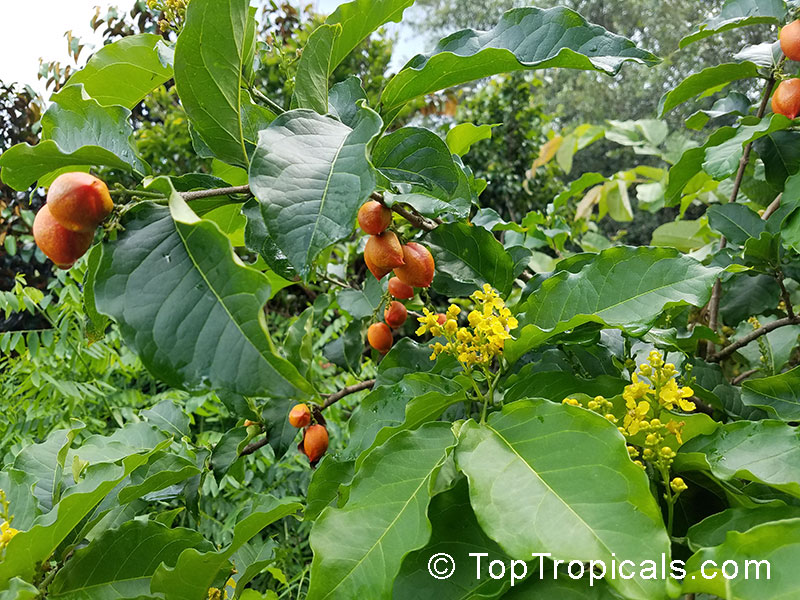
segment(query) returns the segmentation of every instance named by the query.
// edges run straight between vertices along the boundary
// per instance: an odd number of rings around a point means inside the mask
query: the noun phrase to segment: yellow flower
[[[688,489],[688,487],[682,478],[678,477],[674,477],[670,483],[670,486],[675,493],[678,494]]]
[[[562,405],[563,404],[574,406],[581,406],[578,400],[571,398],[566,398],[562,401]]]
[[[0,524],[0,547],[6,547],[10,541],[19,531],[11,527],[7,521]]]
[[[668,409],[672,409],[677,404],[683,410],[687,412],[693,411],[696,408],[695,404],[685,399],[694,395],[693,390],[686,386],[679,388],[675,379],[670,379],[661,389],[659,395],[659,401],[661,405]]]

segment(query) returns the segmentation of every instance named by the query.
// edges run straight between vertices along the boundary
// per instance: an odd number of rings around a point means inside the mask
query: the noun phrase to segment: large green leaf
[[[321,114],[328,113],[328,84],[331,71],[331,61],[334,44],[341,31],[341,26],[323,24],[310,35],[308,41],[303,49],[295,78],[295,88],[292,100],[292,108],[309,108]]]
[[[800,507],[792,506],[775,505],[773,506],[762,506],[755,508],[731,508],[708,517],[690,527],[687,533],[687,540],[692,550],[696,551],[702,548],[714,547],[724,543],[728,533],[732,531],[745,532],[761,524],[789,519],[800,518]]]
[[[800,366],[789,371],[774,376],[746,381],[742,384],[742,400],[746,405],[761,408],[772,416],[785,421],[800,421]]]
[[[729,241],[735,244],[742,245],[750,238],[758,238],[766,229],[766,224],[755,211],[739,203],[729,203],[708,207],[707,214],[711,228],[726,236]]]
[[[490,139],[492,136],[492,129],[499,124],[485,124],[477,126],[472,123],[462,123],[457,125],[448,131],[446,137],[446,142],[448,147],[452,153],[462,156],[468,152],[473,144],[484,139]]]
[[[167,566],[162,563],[156,570],[152,577],[151,592],[163,594],[166,600],[205,600],[208,596],[208,591],[217,578],[220,571],[228,567],[231,558],[237,550],[252,539],[263,529],[275,521],[294,514],[302,508],[302,504],[286,499],[278,499],[272,496],[256,496],[234,527],[232,542],[222,549],[202,552],[194,548],[187,548],[180,555],[174,567]]]
[[[702,306],[709,300],[712,286],[720,270],[715,267],[707,267],[673,249],[644,247],[636,248],[622,246],[605,250],[578,272],[561,271],[543,282],[541,286],[518,306],[520,329],[516,331],[519,340],[509,340],[505,350],[513,361],[526,351],[553,336],[588,322],[596,322],[633,331],[641,331],[651,326],[665,308],[685,304]]]
[[[613,424],[590,411],[542,400],[523,400],[506,405],[501,412],[493,413],[484,426],[469,420],[461,430],[456,455],[457,466],[469,477],[471,503],[483,530],[513,558],[530,561],[533,553],[549,553],[553,558],[584,561],[601,560],[610,565],[613,557],[618,561],[629,559],[637,563],[647,559],[660,564],[663,555],[669,557],[670,547],[659,509],[651,493],[645,473],[629,459],[624,439]],[[607,578],[607,582],[629,599],[654,600],[666,598],[665,581],[649,580],[638,576],[631,579]]]
[[[697,437],[687,442],[680,450],[675,462],[675,469],[684,471],[691,470],[709,471],[716,477],[723,480],[742,479],[765,484],[800,498],[800,432],[796,428],[779,421],[765,420],[760,422],[740,421],[720,426],[714,433]]]
[[[332,118],[304,109],[293,110],[283,114],[259,134],[259,141],[250,170],[250,184],[252,192],[261,203],[262,211],[270,236],[300,274],[306,277],[311,273],[313,262],[323,250],[352,233],[358,209],[375,188],[375,176],[366,154],[366,147],[381,129],[381,119],[374,111],[362,106],[359,120],[353,129]]]
[[[577,580],[565,575],[562,568],[561,574],[555,579],[547,564],[545,568],[544,576],[540,576],[535,573],[529,577],[524,583],[520,584],[506,594],[502,596],[503,600],[618,600],[619,596],[603,581],[589,580],[585,577]]]
[[[775,189],[782,190],[788,178],[797,173],[800,168],[800,132],[794,131],[778,131],[755,140],[754,148],[764,163],[766,180]]]
[[[151,577],[159,565],[173,566],[184,549],[193,548],[203,551],[212,550],[213,546],[198,532],[183,528],[171,529],[157,522],[132,520],[115,529],[108,530],[85,547],[78,549],[57,575],[48,589],[48,597],[61,600],[82,600],[88,598],[100,598],[111,600],[149,595]]]
[[[793,121],[780,114],[773,114],[771,118],[765,118],[754,125],[741,126],[735,129],[735,135],[718,145],[706,149],[705,160],[702,166],[704,171],[717,180],[722,180],[734,174],[737,170],[744,151],[744,146],[761,138],[786,129],[792,126]]]
[[[710,36],[740,27],[759,24],[767,24],[780,25],[786,13],[786,6],[784,0],[726,0],[719,15],[702,24],[698,31],[683,38],[680,42],[680,48]]]
[[[234,254],[228,240],[213,223],[199,219],[177,193],[172,192],[169,209],[146,203],[128,212],[124,221],[125,230],[115,243],[105,246],[97,274],[95,294],[98,310],[116,319],[127,342],[137,350],[148,369],[171,385],[193,389],[220,388],[251,396],[289,397],[314,391],[292,364],[275,354],[268,339],[262,309],[271,291],[265,275],[244,265]]]
[[[659,103],[658,111],[662,117],[680,104],[713,88],[738,80],[758,77],[758,66],[751,62],[743,62],[741,63],[726,63],[707,68],[686,78],[676,87],[662,97]]]
[[[415,0],[355,0],[339,5],[327,19],[326,24],[341,24],[341,33],[336,39],[331,56],[330,68],[331,72],[353,50],[366,38],[379,27],[389,22],[400,22],[406,8],[413,4]]]
[[[18,530],[26,530],[31,526],[35,518],[41,514],[38,500],[32,491],[37,483],[37,479],[33,474],[6,466],[0,473],[0,489],[5,493],[5,497],[12,509],[13,520],[11,524]]]
[[[441,225],[432,231],[427,237],[436,266],[433,287],[439,293],[451,296],[467,296],[487,283],[499,291],[505,297],[511,290],[514,280],[515,261],[510,252],[486,229],[464,223],[450,223]]]
[[[743,533],[731,531],[723,543],[713,548],[701,549],[686,562],[687,575],[682,590],[688,593],[705,592],[729,600],[791,599],[800,596],[800,580],[795,575],[800,556],[800,518],[759,525]],[[735,570],[736,578],[729,578]]]
[[[66,85],[83,84],[87,93],[102,105],[120,105],[131,110],[137,104],[151,91],[172,77],[172,66],[165,63],[159,49],[165,43],[160,35],[144,33],[125,37],[102,47],[90,58],[85,67],[70,77]]]
[[[310,540],[314,555],[311,571],[311,582],[308,595],[309,600],[368,598],[376,600],[389,600],[392,596],[392,583],[400,569],[403,557],[409,552],[424,546],[429,539],[431,528],[426,514],[434,481],[455,442],[449,423],[430,423],[416,430],[398,433],[382,446],[370,453],[356,474],[351,487],[348,501],[343,508],[326,508],[313,527]]]
[[[500,560],[509,565],[511,560],[494,541],[482,531],[470,505],[467,481],[463,477],[453,488],[435,496],[431,501],[428,514],[432,526],[431,539],[425,547],[408,555],[405,559],[400,573],[394,582],[393,597],[398,599],[431,600],[472,600],[478,598],[497,598],[509,587],[510,577],[504,577],[498,581],[489,575],[487,568],[490,561]],[[456,567],[450,577],[435,580],[428,569],[431,557],[441,554],[450,555]],[[476,577],[475,559],[469,553],[487,553],[481,560],[481,578]],[[441,574],[447,573],[446,566],[441,564]]]
[[[251,66],[245,63],[252,54],[249,46],[255,41],[252,31],[256,22],[249,18],[249,0],[193,0],[187,9],[185,25],[178,39],[175,52],[175,82],[183,105],[189,117],[194,130],[217,158],[233,165],[246,167],[249,163],[249,155],[255,144],[255,133],[273,117],[271,113],[253,104],[247,92],[243,90],[243,72]]]
[[[659,59],[649,52],[637,48],[633,42],[623,37],[610,33],[600,26],[590,24],[576,12],[561,6],[545,10],[530,7],[511,10],[505,13],[493,29],[483,32],[466,29],[442,39],[430,55],[417,55],[388,83],[382,95],[382,104],[387,114],[418,96],[496,74],[523,69],[537,69],[553,67],[597,70],[612,74],[618,72],[624,62],[633,61],[648,65],[655,65]]]

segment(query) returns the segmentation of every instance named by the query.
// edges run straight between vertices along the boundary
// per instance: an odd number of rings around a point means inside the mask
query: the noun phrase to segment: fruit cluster
[[[308,405],[302,403],[294,406],[289,413],[288,420],[293,427],[300,429],[304,429],[303,438],[298,447],[299,451],[307,456],[311,465],[315,464],[320,460],[327,450],[329,442],[329,438],[327,430],[321,417],[319,414],[314,415]],[[313,420],[319,421],[317,423],[311,424]]]
[[[783,81],[779,84],[772,98],[772,109],[774,113],[781,114],[791,119],[795,119],[800,113],[800,78],[791,78]],[[795,21],[782,28],[779,35],[781,49],[786,57],[793,61],[800,61],[800,19]]]
[[[107,187],[103,181],[87,173],[79,172],[61,174],[52,183],[47,194],[46,203],[36,215],[33,226],[33,236],[37,245],[59,268],[68,269],[87,251],[93,242],[95,230],[113,209],[113,203]]]
[[[392,221],[392,211],[381,203],[376,201],[368,201],[362,205],[358,212],[358,224],[363,231],[370,235],[364,250],[364,260],[371,273],[379,280],[393,270],[395,275],[388,280],[388,292],[395,300],[389,302],[384,313],[384,322],[371,324],[367,333],[367,339],[371,347],[384,355],[393,345],[392,329],[400,328],[407,319],[407,310],[404,304],[399,301],[414,298],[414,288],[428,288],[434,277],[434,260],[427,248],[415,242],[401,243],[396,233],[388,229]]]

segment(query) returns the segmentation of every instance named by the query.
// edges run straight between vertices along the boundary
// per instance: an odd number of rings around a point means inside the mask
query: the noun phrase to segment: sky
[[[71,64],[65,34],[66,30],[72,30],[74,36],[78,36],[87,46],[81,54],[79,64],[83,65],[91,53],[90,46],[101,43],[101,36],[92,32],[89,22],[94,13],[94,7],[100,3],[105,9],[107,2],[95,0],[0,0],[0,80],[6,83],[17,82],[28,84],[44,95],[44,80],[37,80],[40,56],[47,61],[58,60],[64,65]],[[396,48],[396,55],[391,67],[398,70],[414,53],[406,30],[398,29],[397,24],[389,24],[390,31],[399,32],[401,39]],[[341,0],[313,0],[311,2],[319,12],[331,13]],[[129,0],[117,0],[114,4],[125,6]]]

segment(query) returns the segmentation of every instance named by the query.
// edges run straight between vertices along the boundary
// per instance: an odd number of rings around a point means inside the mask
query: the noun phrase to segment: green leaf
[[[354,460],[343,460],[327,454],[315,469],[308,487],[307,496],[307,506],[303,516],[305,521],[315,521],[323,510],[334,502],[339,497],[340,487],[351,482],[354,472]]]
[[[492,131],[498,124],[489,125],[485,124],[478,126],[471,123],[462,123],[457,125],[448,131],[446,137],[446,141],[451,153],[462,156],[468,152],[473,144],[484,139],[491,139]]]
[[[32,492],[38,481],[33,474],[6,466],[0,473],[0,487],[9,503],[13,517],[11,525],[18,530],[28,530],[36,517],[41,514],[37,498]]]
[[[642,331],[652,326],[665,308],[688,304],[702,307],[709,299],[712,286],[720,270],[715,267],[707,267],[675,250],[663,248],[649,248],[615,247],[602,252],[577,273],[563,271],[544,281],[541,286],[517,306],[520,329],[514,331],[518,339],[508,341],[505,352],[510,361],[514,361],[525,352],[555,335],[589,322],[597,322],[631,331]]]
[[[773,114],[771,118],[766,118],[754,125],[738,127],[734,136],[720,144],[707,149],[702,167],[709,175],[718,180],[724,179],[734,174],[737,170],[744,151],[745,145],[765,136],[792,126],[793,121],[780,114]]]
[[[198,219],[178,194],[172,191],[169,209],[146,203],[128,212],[123,222],[125,230],[115,243],[105,246],[95,288],[98,310],[117,320],[126,341],[137,350],[146,367],[170,385],[192,389],[221,388],[250,396],[292,397],[301,394],[313,394],[312,388],[292,364],[275,354],[268,339],[262,309],[271,292],[265,275],[243,265],[234,254],[228,240],[213,223]]]
[[[779,421],[765,420],[760,422],[740,421],[723,425],[710,435],[699,436],[686,443],[680,450],[674,464],[677,471],[697,470],[709,471],[716,477],[725,481],[737,478],[765,484],[800,498],[800,433],[796,428]]]
[[[532,364],[523,366],[519,373],[509,378],[505,385],[504,402],[510,402],[530,396],[530,391],[535,390],[538,397],[560,402],[571,395],[576,394],[585,394],[591,397],[600,395],[609,398],[619,395],[623,392],[626,382],[620,378],[607,375],[601,375],[592,379],[586,379],[568,371],[546,371],[541,365]]]
[[[13,537],[6,548],[4,560],[0,564],[0,587],[16,576],[26,579],[32,578],[38,564],[47,559],[75,528],[109,492],[135,469],[146,462],[150,454],[159,451],[170,442],[166,441],[162,444],[146,452],[133,454],[122,459],[121,466],[111,463],[103,463],[87,468],[83,479],[68,491],[51,511],[37,518],[30,529],[19,533]]]
[[[328,81],[332,71],[331,64],[332,54],[335,42],[342,30],[341,25],[331,25],[323,24],[313,31],[304,47],[299,61],[295,78],[295,89],[291,104],[292,108],[304,108],[311,109],[321,114],[328,113]]]
[[[702,549],[688,560],[685,567],[687,573],[683,587],[684,592],[704,592],[724,598],[740,600],[759,600],[763,598],[796,598],[800,592],[800,579],[786,575],[794,572],[800,559],[800,519],[792,519],[757,526],[743,533],[731,531],[723,543],[713,548]],[[721,570],[725,561],[730,561],[736,566],[737,576],[731,580],[722,574],[733,574],[734,566],[729,563]]]
[[[417,127],[404,127],[381,138],[376,144],[372,154],[373,163],[388,179],[395,183],[403,183],[432,192],[434,196],[449,197],[455,193],[458,186],[461,173],[444,141],[430,130]]]
[[[352,233],[358,209],[375,188],[375,176],[366,154],[366,147],[380,131],[382,123],[376,112],[362,106],[358,122],[353,129],[332,118],[302,109],[286,112],[259,134],[259,143],[250,168],[250,187],[261,205],[265,223],[273,241],[283,251],[294,268],[306,279],[310,275],[314,261],[323,250]]]
[[[341,33],[336,40],[331,57],[331,63],[330,72],[343,61],[346,56],[374,31],[388,22],[400,22],[406,8],[413,4],[415,0],[355,0],[339,5],[327,19],[326,24],[341,24]]]
[[[290,279],[295,279],[297,274],[286,256],[277,246],[268,233],[260,205],[254,198],[244,204],[242,211],[247,220],[245,228],[245,244],[247,248],[257,253],[275,273],[277,277],[285,278],[286,286],[291,285]],[[282,288],[278,288],[272,291],[273,296]]]
[[[413,598],[417,600],[463,600],[498,597],[509,587],[510,577],[505,577],[499,580],[493,579],[488,573],[488,564],[494,560],[502,560],[507,566],[512,561],[493,540],[484,533],[470,505],[467,481],[463,477],[453,488],[433,497],[428,510],[428,516],[432,526],[431,539],[425,547],[408,555],[405,559],[400,573],[394,582],[393,598]],[[457,567],[450,578],[438,580],[432,579],[428,563],[431,557],[441,553],[450,555]],[[476,559],[469,553],[487,553],[481,559],[482,566],[480,579],[476,577],[477,571],[474,567]]]
[[[713,237],[708,225],[704,219],[696,220],[682,220],[665,223],[656,228],[653,232],[650,246],[671,247],[687,253],[700,248],[709,243]]]
[[[723,544],[728,533],[733,531],[743,533],[761,524],[789,519],[800,518],[800,507],[790,506],[761,506],[756,508],[731,508],[708,517],[690,527],[687,533],[687,537],[690,547],[694,551]]]
[[[623,37],[610,33],[600,26],[590,24],[575,11],[562,7],[544,10],[530,7],[509,10],[493,29],[481,33],[467,28],[442,39],[430,55],[417,55],[388,83],[382,95],[382,104],[386,113],[390,113],[418,96],[496,74],[524,69],[540,69],[553,67],[603,71],[615,75],[625,61],[633,61],[650,66],[658,63],[659,59],[649,52],[637,48],[633,42]]]
[[[738,80],[758,77],[758,66],[751,62],[742,62],[740,63],[727,63],[707,68],[686,78],[676,87],[662,97],[659,103],[658,112],[662,118],[669,112],[681,104],[709,90]]]
[[[502,411],[492,414],[484,426],[470,420],[461,428],[456,455],[457,466],[469,477],[471,503],[483,530],[513,558],[530,561],[533,553],[548,553],[557,559],[588,561],[634,560],[637,564],[646,559],[660,563],[663,554],[669,558],[670,546],[659,508],[650,492],[647,475],[629,459],[624,440],[615,426],[600,416],[585,410],[541,400],[524,400],[505,405]],[[628,580],[609,578],[607,582],[627,598],[645,600],[666,599],[664,580],[649,580],[638,576]]]
[[[465,223],[449,223],[438,226],[427,237],[436,266],[435,274],[432,286],[440,294],[451,296],[467,296],[487,283],[499,291],[502,296],[506,296],[510,293],[515,277],[515,262],[512,256],[495,237],[492,233],[481,227],[471,226]]]
[[[60,600],[77,600],[87,598],[121,599],[149,595],[151,577],[159,565],[173,566],[184,549],[191,548],[207,551],[214,547],[198,532],[183,528],[172,529],[153,521],[141,521],[133,520],[123,524],[120,528],[107,531],[88,545],[77,550],[57,575],[48,589],[48,597]]]
[[[594,580],[587,581],[587,578],[575,580],[564,575],[563,570],[559,577],[554,578],[546,565],[543,577],[537,576],[536,571],[524,582],[503,596],[503,600],[548,600],[552,599],[565,600],[618,600],[619,596],[613,592],[605,582]]]
[[[422,547],[429,539],[431,528],[426,514],[434,481],[455,442],[449,423],[430,423],[415,431],[402,431],[370,454],[357,472],[350,489],[349,499],[343,508],[326,508],[314,525],[309,539],[314,555],[311,570],[311,582],[308,594],[309,600],[336,599],[351,599],[361,596],[376,600],[388,600],[392,593],[392,583],[400,569],[403,557],[409,552]]]
[[[285,499],[278,499],[272,496],[264,495],[256,497],[234,526],[233,539],[229,545],[218,551],[201,552],[193,548],[186,549],[180,555],[174,568],[162,564],[157,568],[152,578],[151,593],[162,593],[166,600],[205,600],[208,596],[208,590],[214,582],[221,570],[225,569],[234,553],[258,534],[262,529],[282,518],[292,515],[302,508],[301,504]]]
[[[794,131],[778,131],[755,140],[754,148],[764,163],[767,182],[778,190],[782,190],[788,178],[797,173],[800,168],[800,132]]]
[[[272,449],[276,459],[280,460],[292,446],[298,434],[298,430],[289,423],[287,415],[297,401],[290,399],[272,401],[266,404],[262,412],[261,417],[265,425],[267,440]]]
[[[232,560],[237,571],[233,576],[236,586],[236,590],[234,598],[238,598],[246,591],[244,586],[265,569],[268,565],[274,561],[276,544],[271,539],[264,543],[260,540],[256,540],[243,545],[232,555]]]
[[[184,482],[192,477],[200,475],[202,471],[191,459],[171,453],[165,453],[152,457],[148,464],[140,467],[132,473],[130,482],[118,493],[118,500],[122,505],[147,496],[152,493]]]
[[[690,44],[713,35],[741,27],[760,24],[767,24],[780,25],[786,13],[786,6],[783,0],[726,0],[719,15],[702,24],[698,31],[681,39],[679,48],[683,48]]]
[[[730,203],[721,205],[713,205],[707,210],[707,214],[711,228],[722,234],[731,242],[738,245],[742,245],[750,238],[758,238],[766,229],[766,224],[757,213],[746,206],[738,203]]]
[[[140,413],[143,418],[163,431],[172,435],[178,440],[184,436],[190,435],[190,418],[186,412],[173,401],[169,399],[165,399],[149,409],[144,410]]]
[[[742,385],[742,400],[745,405],[760,408],[767,412],[770,416],[785,421],[800,421],[800,366],[789,371],[773,376],[745,381]]]
[[[5,589],[0,592],[0,600],[35,600],[40,597],[40,591],[33,585],[18,578],[12,578]]]
[[[352,128],[357,122],[360,101],[367,101],[367,96],[362,86],[361,80],[356,75],[351,75],[344,80],[333,85],[330,89],[328,100],[328,113],[337,118],[343,123]]]
[[[243,71],[250,66],[244,63],[249,54],[247,41],[249,28],[255,27],[255,22],[249,19],[249,0],[193,0],[186,12],[186,22],[177,42],[175,52],[175,82],[183,105],[195,131],[216,157],[232,165],[248,167],[249,155],[255,143],[255,132],[272,119],[271,113],[252,104],[250,97],[243,89]]]
[[[393,345],[392,349],[382,359],[379,364],[375,387],[394,384],[400,382],[406,375],[430,372],[437,374],[443,374],[451,377],[462,370],[454,356],[442,355],[434,361],[430,360],[432,349],[426,344],[421,344],[409,337],[403,337]]]
[[[150,92],[167,81],[172,77],[172,66],[163,62],[158,48],[165,43],[160,35],[147,33],[124,37],[115,42],[103,46],[90,58],[85,67],[70,77],[66,85],[83,84],[86,92],[103,106],[120,105],[131,110]]]
[[[225,432],[215,446],[211,455],[210,464],[218,483],[222,478],[239,458],[241,453],[250,437],[246,427],[236,427]]]

